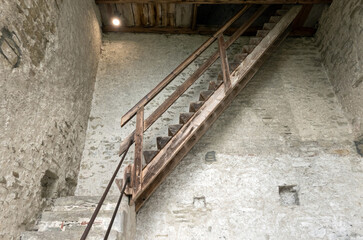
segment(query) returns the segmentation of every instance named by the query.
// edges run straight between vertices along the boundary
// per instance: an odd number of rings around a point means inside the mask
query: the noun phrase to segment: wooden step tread
[[[263,28],[263,30],[272,30],[276,24],[277,23],[264,23]]]
[[[282,17],[280,16],[271,16],[269,22],[271,23],[275,23],[279,22]]]
[[[234,62],[230,63],[230,71],[233,72],[240,64],[240,62]]]
[[[144,159],[146,164],[149,164],[152,160],[159,152],[160,151],[152,150],[145,150],[144,152],[143,150]]]
[[[190,103],[189,112],[197,112],[204,103],[204,101],[198,101],[196,102],[192,102]]]
[[[210,81],[209,85],[208,90],[214,91],[224,82],[222,81]]]
[[[262,37],[263,39],[266,35],[267,37],[267,35],[269,32],[269,30],[257,30],[257,34],[255,35],[258,37]]]
[[[286,14],[286,13],[289,11],[284,9],[280,9],[276,11],[276,15],[282,16]]]
[[[167,137],[157,137],[156,142],[157,140],[157,148],[160,150],[165,147],[165,145],[169,142],[171,138],[170,136],[165,136]]]
[[[242,49],[242,50],[244,53],[248,53],[248,54],[252,52],[256,46],[257,45],[244,45]]]
[[[238,53],[240,54],[236,54],[233,59],[236,61],[241,62],[249,55],[246,53]]]
[[[249,43],[252,45],[257,45],[261,42],[263,38],[261,37],[251,37]]]
[[[203,91],[200,93],[200,97],[199,100],[201,101],[205,101],[212,95],[214,91],[210,90],[205,90],[207,91]]]
[[[179,119],[179,123],[182,124],[183,124],[187,123],[190,118],[195,114],[193,113],[190,112],[186,113],[180,113]]]
[[[172,137],[173,136],[180,130],[183,125],[184,124],[176,124],[174,125],[169,125],[168,130],[168,135]]]

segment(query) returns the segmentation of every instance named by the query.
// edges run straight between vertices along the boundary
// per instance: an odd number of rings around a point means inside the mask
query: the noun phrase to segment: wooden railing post
[[[135,194],[140,190],[142,182],[142,154],[143,142],[144,122],[144,106],[140,106],[142,107],[137,111],[136,122],[135,139],[134,137],[135,143],[135,151],[134,164],[134,168],[133,175],[134,175],[133,179],[134,183],[133,184],[133,189]]]
[[[223,79],[225,86],[225,91],[227,91],[231,86],[230,74],[228,61],[226,51],[225,42],[223,36],[223,34],[220,34],[218,38],[218,43],[220,56],[222,69],[223,75]]]

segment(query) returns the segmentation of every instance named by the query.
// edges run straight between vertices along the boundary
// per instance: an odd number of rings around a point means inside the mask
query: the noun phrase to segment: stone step
[[[211,90],[205,90],[207,91],[202,91],[200,94],[199,102],[200,101],[205,101],[215,92]]]
[[[272,23],[276,23],[280,21],[282,17],[280,16],[271,16],[269,22]]]
[[[187,113],[180,113],[179,119],[179,123],[182,124],[186,124],[189,120],[194,114],[194,113],[189,112]]]
[[[41,219],[38,223],[36,227],[39,232],[46,232],[50,231],[53,232],[76,231],[84,231],[93,213],[94,208],[93,210],[76,211],[68,212],[70,211],[60,212],[43,212]],[[96,218],[92,228],[93,230],[99,229],[105,231],[109,225],[114,208],[111,210],[101,210]],[[115,221],[113,228],[115,229],[119,229],[120,225],[119,221]],[[118,219],[121,219],[121,213],[118,213]]]
[[[203,104],[204,104],[204,101],[199,101],[195,102],[192,102],[190,103],[189,112],[193,112],[193,113],[198,111]]]
[[[156,142],[157,140],[157,148],[160,150],[165,147],[166,144],[170,141],[171,137],[169,136],[165,137],[157,137]]]
[[[144,152],[143,150],[144,159],[146,164],[149,164],[152,160],[159,152],[160,151],[152,150],[145,150]]]
[[[263,30],[272,30],[276,24],[277,23],[264,23],[263,28]]]
[[[276,15],[283,16],[289,11],[285,9],[280,9],[276,11]]]
[[[244,53],[248,53],[249,54],[250,53],[255,49],[256,45],[244,45],[242,49],[243,54]]]
[[[172,137],[173,136],[182,128],[183,124],[177,124],[173,125],[169,125],[168,130],[168,135]]]
[[[263,38],[261,37],[251,37],[249,43],[252,45],[257,45],[261,42]]]
[[[45,210],[58,211],[73,211],[84,210],[88,209],[93,211],[101,197],[99,196],[71,196],[67,197],[61,197],[55,200],[52,206]],[[113,208],[118,200],[118,196],[113,196],[111,195],[106,198],[103,205],[103,208]]]
[[[22,233],[20,239],[23,240],[73,240],[80,239],[84,231],[80,230],[75,230],[77,231],[62,231],[56,232],[58,231],[52,232],[54,231],[45,232],[33,231],[29,231]],[[92,229],[87,237],[87,240],[103,240],[105,235],[106,229]],[[108,240],[117,240],[119,232],[114,230],[113,229],[110,233]]]
[[[59,222],[65,221],[69,221],[67,222],[74,221],[80,221],[80,219],[82,219],[86,221],[91,218],[95,208],[91,209],[90,209],[75,211],[55,211],[57,212],[51,211],[45,211],[42,213],[41,220],[42,222],[46,222],[61,221]],[[100,212],[99,212],[97,217],[102,218],[108,218],[112,217],[113,209],[115,209],[110,207],[109,209],[101,208]]]
[[[269,32],[269,30],[257,30],[257,32],[256,36],[258,37],[262,37],[262,38],[266,37]]]
[[[55,221],[45,222],[41,221],[38,223],[37,228],[39,232],[50,232],[48,231],[54,232],[75,231],[84,231],[87,225],[88,221],[84,220],[82,221]],[[103,229],[107,228],[107,227],[110,222],[111,218],[104,219],[102,218],[97,218],[92,227],[92,229]]]

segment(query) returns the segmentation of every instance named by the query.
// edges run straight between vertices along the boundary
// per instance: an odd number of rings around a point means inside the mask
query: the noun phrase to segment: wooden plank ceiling
[[[219,26],[205,26],[197,24],[198,10],[202,4],[303,4],[303,10],[294,25],[294,35],[305,36],[314,34],[315,30],[311,27],[305,28],[303,26],[312,8],[312,4],[323,3],[331,3],[331,0],[156,0],[95,0],[99,7],[101,13],[103,28],[103,32],[139,32],[162,33],[208,34],[211,34],[217,30]],[[112,20],[115,16],[121,20],[121,26],[112,26]],[[255,26],[245,33],[252,34],[256,31],[257,27]],[[235,31],[231,27],[230,32]]]

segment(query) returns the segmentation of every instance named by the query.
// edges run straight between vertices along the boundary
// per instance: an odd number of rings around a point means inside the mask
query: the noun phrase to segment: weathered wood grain
[[[156,20],[156,15],[155,11],[156,7],[155,8],[155,3],[150,3],[148,4],[149,22],[149,26],[155,26]]]
[[[184,27],[186,28],[191,26],[193,10],[193,5],[187,4],[176,4],[175,7],[175,13],[176,27]]]
[[[225,89],[227,90],[230,89],[231,85],[230,76],[230,72],[229,68],[228,59],[226,53],[225,43],[223,35],[221,34],[218,38],[219,55],[220,55],[222,70],[223,76],[223,80],[225,85]]]
[[[101,0],[96,0],[97,5],[98,4],[107,3],[145,3],[149,2],[166,3],[173,3],[194,4],[311,4],[330,3],[333,1],[331,0],[155,0]]]
[[[142,5],[134,3],[132,3],[132,8],[134,20],[135,26],[139,26],[143,25],[140,23],[142,23],[141,18],[141,9]]]
[[[134,20],[132,8],[132,4],[128,3],[124,3],[126,4],[116,4],[116,8],[119,13],[120,13],[121,23],[122,26],[133,26],[135,25]]]
[[[172,27],[175,27],[176,26],[175,11],[175,3],[171,3],[169,4],[168,5],[168,14],[167,12],[168,20],[168,25]]]
[[[138,192],[141,187],[142,181],[143,183],[142,174],[142,167],[143,143],[144,123],[144,109],[143,107],[138,110],[137,115],[136,121],[135,140],[134,162],[134,168],[135,168],[133,173],[134,175],[134,181],[133,188],[134,192]]]

